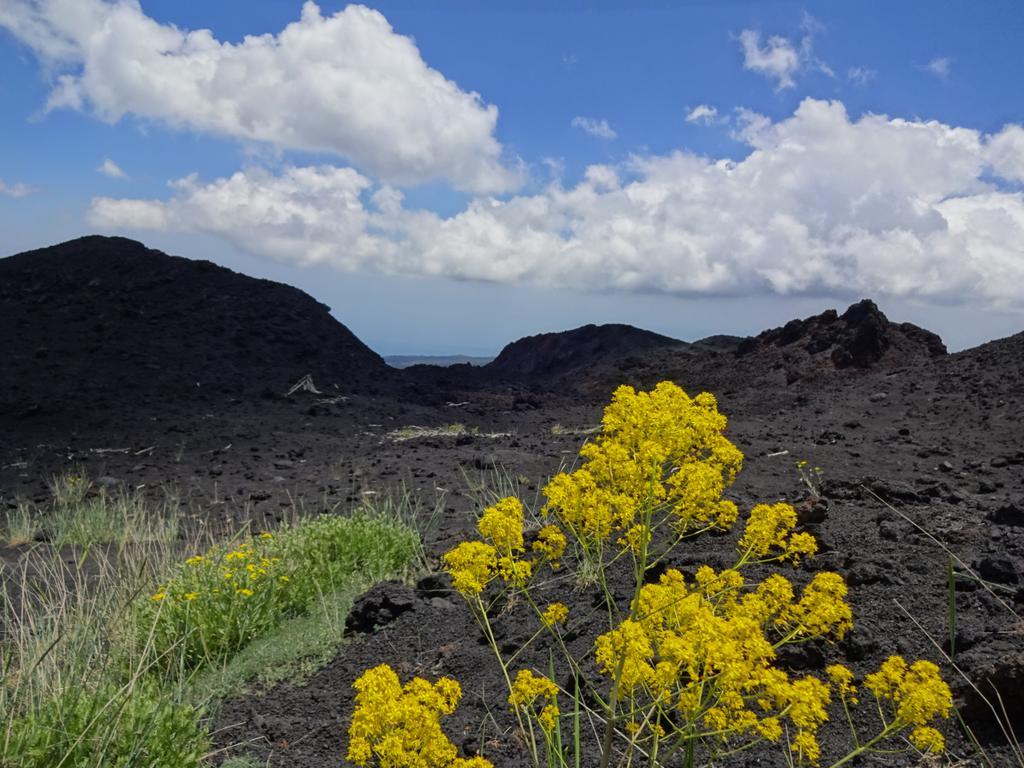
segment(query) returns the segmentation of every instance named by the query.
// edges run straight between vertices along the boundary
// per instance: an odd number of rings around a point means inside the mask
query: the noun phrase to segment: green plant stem
[[[837,768],[853,760],[870,749],[875,744],[891,735],[897,729],[895,723],[883,729],[880,733],[839,760],[831,764],[828,768]]]

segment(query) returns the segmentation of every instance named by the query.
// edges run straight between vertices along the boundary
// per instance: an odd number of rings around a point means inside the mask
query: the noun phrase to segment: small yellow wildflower
[[[241,595],[244,597],[249,597],[253,595],[254,591],[248,588],[240,588],[236,589],[236,593]]]
[[[183,594],[183,596],[186,601],[192,601],[199,597],[199,592],[194,591]]]
[[[548,605],[541,617],[543,625],[550,628],[558,624],[564,624],[568,618],[569,610],[565,604],[558,602]]]
[[[798,756],[798,761],[810,763],[812,765],[817,765],[820,758],[820,746],[815,735],[808,731],[799,731],[794,738],[789,748]]]
[[[532,546],[533,551],[543,559],[550,562],[553,567],[557,566],[565,551],[567,543],[566,537],[556,525],[550,524],[540,529]]]
[[[825,671],[831,681],[835,687],[841,698],[845,699],[854,704],[858,703],[856,696],[856,688],[853,684],[854,677],[852,672],[846,667],[840,664],[835,664],[826,667]]]
[[[150,600],[157,602],[165,599],[167,596],[166,592],[162,591],[158,591],[151,596]]]
[[[516,497],[506,497],[485,510],[478,523],[478,529],[481,535],[492,543],[499,552],[506,555],[523,550],[523,508],[521,503]]]
[[[185,564],[189,566],[193,566],[202,563],[204,559],[202,555],[197,554],[186,559]]]
[[[522,707],[531,703],[539,697],[554,699],[558,693],[558,686],[548,678],[544,676],[535,675],[531,670],[524,669],[518,671],[508,699],[509,704],[515,707]]]
[[[629,691],[653,679],[655,672],[650,662],[654,651],[651,640],[641,623],[627,618],[614,630],[599,636],[595,643],[595,658],[603,673],[613,677],[619,671],[619,689]]]
[[[557,726],[560,713],[559,707],[555,704],[548,704],[542,710],[538,717],[538,721],[542,729],[547,733],[552,732]]]
[[[944,749],[945,743],[943,735],[933,727],[923,726],[914,729],[911,733],[909,739],[912,745],[923,752],[938,753]]]
[[[497,564],[497,553],[494,547],[486,543],[478,541],[462,542],[443,556],[445,566],[451,576],[454,588],[465,597],[473,597],[479,595],[496,574]]]
[[[622,537],[619,538],[617,543],[625,549],[629,550],[638,556],[649,543],[651,538],[651,534],[648,527],[640,523],[629,528]]]

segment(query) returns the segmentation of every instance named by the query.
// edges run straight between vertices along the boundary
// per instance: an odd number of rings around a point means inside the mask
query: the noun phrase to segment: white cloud
[[[988,153],[988,160],[996,174],[1003,178],[1024,184],[1024,128],[1020,125],[1008,124],[999,133],[992,136],[987,145]]]
[[[8,184],[2,179],[0,179],[0,195],[18,198],[26,196],[32,193],[35,190],[30,186],[20,183]]]
[[[877,75],[877,71],[866,67],[852,67],[847,70],[847,80],[851,83],[857,86],[864,86],[875,79]]]
[[[779,36],[773,36],[769,38],[766,45],[762,48],[759,31],[747,29],[741,32],[739,39],[744,55],[744,68],[776,80],[776,90],[795,87],[794,75],[801,68],[801,58],[800,53],[789,40]]]
[[[707,125],[716,121],[718,117],[718,110],[714,107],[703,104],[701,104],[691,110],[685,118],[687,122],[696,123],[700,123]]]
[[[574,187],[552,182],[543,192],[502,201],[478,196],[463,212],[449,218],[403,208],[400,193],[387,187],[377,189],[356,171],[328,167],[294,168],[278,175],[251,169],[209,183],[190,178],[177,183],[170,201],[95,200],[92,222],[107,229],[151,227],[213,232],[255,253],[299,263],[326,262],[343,268],[497,281],[569,285],[581,289],[654,291],[681,294],[831,294],[910,297],[1024,309],[1024,193],[993,178],[1020,179],[1022,127],[1008,126],[994,136],[933,121],[905,120],[869,114],[852,121],[841,102],[806,99],[790,117],[776,122],[748,112],[739,134],[751,150],[743,160],[706,158],[683,151],[657,156],[638,156],[619,166],[592,166]]]
[[[611,127],[606,119],[598,119],[580,116],[575,116],[571,122],[571,126],[582,130],[586,133],[597,138],[608,140],[615,139],[618,135]]]
[[[300,18],[276,34],[248,36],[238,43],[218,41],[209,30],[184,31],[146,17],[136,0],[5,0],[0,6],[0,23],[35,51],[57,75],[47,107],[87,110],[111,124],[128,114],[185,128],[293,149],[333,153],[392,183],[409,184],[445,179],[461,190],[503,193],[519,186],[521,173],[502,164],[503,148],[494,135],[499,110],[475,93],[465,91],[426,64],[412,39],[396,33],[381,13],[355,4],[331,16],[323,16],[315,3],[305,3]]]
[[[815,56],[813,49],[814,37],[825,28],[810,15],[805,13],[801,25],[803,33],[799,40],[791,40],[781,36],[770,36],[762,47],[760,31],[747,28],[741,32],[738,38],[744,57],[744,68],[758,73],[776,81],[776,92],[796,86],[795,77],[799,72],[808,69],[816,70],[830,77],[835,77],[833,70],[822,60]]]
[[[116,162],[109,158],[106,158],[96,169],[97,172],[112,178],[122,179],[127,178],[127,174],[122,170]]]
[[[952,62],[949,57],[936,57],[929,62],[922,68],[941,79],[945,79],[950,75]]]

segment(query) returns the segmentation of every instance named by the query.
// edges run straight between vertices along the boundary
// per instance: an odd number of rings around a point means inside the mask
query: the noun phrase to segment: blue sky
[[[368,7],[282,2],[108,2],[104,0],[9,0],[0,11],[0,221],[6,254],[92,232],[131,235],[155,247],[298,285],[332,307],[337,317],[381,353],[492,353],[516,336],[595,322],[627,322],[689,340],[715,332],[748,333],[870,295],[893,317],[932,327],[955,349],[1024,329],[1024,101],[1017,95],[1024,78],[1024,8],[1018,2],[749,2],[382,2]]]

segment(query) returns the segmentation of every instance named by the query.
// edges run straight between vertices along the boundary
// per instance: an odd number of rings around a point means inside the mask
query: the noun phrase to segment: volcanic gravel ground
[[[730,494],[745,510],[758,501],[804,498],[793,462],[802,458],[824,470],[824,520],[811,527],[825,550],[793,577],[800,583],[816,568],[836,569],[848,579],[857,629],[842,645],[813,647],[785,662],[795,669],[818,670],[835,659],[849,662],[858,673],[868,671],[891,653],[936,658],[937,652],[896,603],[907,609],[940,643],[946,636],[946,554],[881,501],[887,501],[953,549],[1019,611],[1024,543],[1024,449],[1020,437],[1022,339],[1015,338],[912,368],[826,377],[784,385],[761,380],[734,381],[719,405],[730,418],[729,436],[746,454],[745,468]],[[432,560],[471,532],[476,503],[467,486],[492,476],[495,465],[519,480],[528,502],[551,474],[572,461],[583,437],[552,432],[556,424],[571,429],[597,425],[603,401],[534,392],[530,410],[514,410],[518,394],[470,390],[464,406],[433,408],[365,397],[317,407],[317,396],[304,393],[285,400],[237,404],[212,413],[84,413],[69,423],[14,422],[0,450],[0,481],[7,497],[45,498],[44,477],[80,465],[92,476],[152,488],[176,486],[198,518],[250,518],[265,526],[290,515],[296,506],[352,508],[366,493],[404,488],[417,492],[428,509],[443,494],[443,513],[426,535]],[[248,741],[245,748],[282,766],[338,765],[344,750],[343,730],[352,708],[351,682],[367,667],[389,662],[403,675],[454,675],[464,685],[465,702],[447,728],[467,753],[480,747],[499,767],[524,765],[504,702],[503,684],[466,607],[434,576],[415,589],[389,584],[358,611],[367,633],[358,631],[333,661],[303,685],[283,685],[259,695],[225,702],[216,719],[222,745]],[[1004,683],[1020,679],[1021,628],[1011,613],[968,579],[958,583],[958,664],[972,675],[996,675],[1008,707],[1021,726],[1020,687]],[[732,550],[731,537],[709,537],[681,549],[678,565],[685,570],[705,561],[721,568]],[[390,433],[410,425],[437,426],[458,421],[482,434],[397,441]],[[523,639],[522,622],[511,616],[499,625],[499,641],[512,648]],[[982,706],[968,697],[967,710],[987,738],[998,744]],[[575,616],[586,610],[593,596],[579,592],[570,602]],[[951,749],[961,755],[971,754],[957,730],[949,729]],[[542,644],[525,661],[546,669],[548,653]]]
[[[935,336],[912,326],[892,324],[870,303],[796,322],[744,342],[721,336],[692,346],[648,336],[634,355],[609,327],[587,327],[581,337],[593,355],[566,368],[564,346],[545,336],[543,345],[511,345],[500,366],[380,372],[377,358],[301,292],[245,284],[276,302],[272,331],[260,326],[258,310],[244,302],[247,327],[224,303],[215,307],[225,333],[202,334],[208,304],[199,301],[188,313],[161,306],[163,324],[145,325],[176,365],[154,364],[129,316],[128,343],[117,334],[123,311],[86,326],[91,291],[106,291],[119,302],[115,269],[73,301],[62,298],[59,268],[33,272],[22,259],[14,266],[36,292],[32,300],[9,281],[0,296],[9,319],[4,343],[16,351],[14,366],[1,371],[13,383],[0,403],[0,503],[12,508],[18,497],[46,501],[48,476],[80,467],[98,484],[140,487],[155,497],[173,488],[196,525],[248,520],[268,528],[298,511],[350,510],[369,494],[410,490],[428,511],[441,498],[441,513],[424,535],[430,562],[471,533],[478,508],[473,486],[504,472],[530,504],[550,475],[573,462],[584,437],[571,431],[595,427],[615,385],[674,380],[690,393],[712,390],[730,420],[728,436],[746,455],[745,468],[729,493],[745,511],[758,502],[806,499],[794,463],[802,459],[824,470],[823,502],[804,505],[805,519],[823,551],[792,575],[799,585],[820,569],[836,569],[848,580],[857,629],[838,646],[812,645],[781,660],[790,669],[816,671],[839,659],[864,674],[893,653],[939,660],[939,653],[903,609],[940,643],[946,642],[947,554],[886,502],[948,546],[989,583],[997,598],[968,578],[957,579],[957,664],[989,692],[995,684],[1018,733],[1024,733],[1024,632],[1017,616],[1024,602],[1024,445],[1020,421],[1024,398],[1024,334],[947,356]],[[214,721],[219,746],[237,745],[274,765],[298,768],[342,765],[354,679],[369,667],[388,662],[405,678],[455,676],[464,686],[464,704],[444,725],[466,755],[481,749],[499,768],[527,765],[505,702],[504,682],[465,606],[435,574],[412,586],[381,584],[356,606],[351,635],[334,660],[306,681],[223,702]],[[1010,762],[984,706],[944,663],[965,717],[997,758]],[[685,544],[670,565],[691,572],[703,561],[722,568],[733,552],[735,533]],[[321,360],[310,349],[291,357],[289,317],[350,356],[347,364]],[[498,617],[498,641],[511,650],[525,638],[521,612]],[[401,439],[411,426],[435,427],[463,423],[468,434]],[[121,386],[134,370],[125,360],[160,366],[153,385]],[[825,756],[838,754],[847,737],[841,722],[823,730]],[[781,765],[779,753],[749,752],[723,765]],[[180,384],[195,373],[191,366],[217,373],[201,396]],[[592,592],[578,589],[566,601],[577,618],[592,610]],[[950,751],[960,758],[974,754],[959,729],[946,727]],[[112,333],[113,358],[74,341]],[[284,395],[290,385],[309,372],[322,391]],[[547,670],[547,647],[538,644],[522,661]],[[164,275],[156,288],[138,276],[132,290],[172,290],[175,278]],[[585,652],[598,629],[583,625],[572,642]],[[25,548],[0,549],[3,565],[17,561]],[[914,764],[912,757],[888,757],[873,764]],[[130,242],[114,239],[115,250],[131,260]],[[193,281],[192,267],[179,259],[171,266]],[[189,339],[191,351],[169,347],[174,336]],[[78,380],[55,375],[64,371],[89,382],[79,397]],[[253,355],[228,354],[236,343]]]

